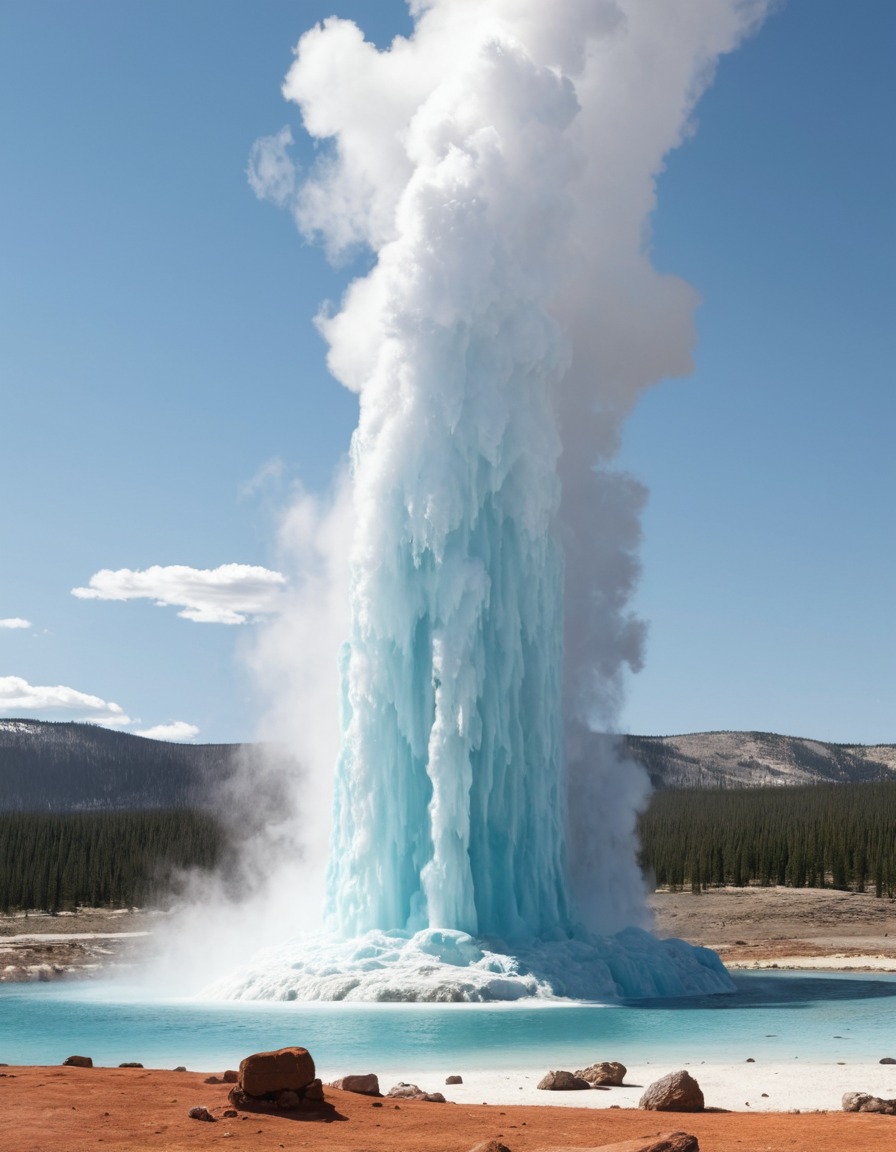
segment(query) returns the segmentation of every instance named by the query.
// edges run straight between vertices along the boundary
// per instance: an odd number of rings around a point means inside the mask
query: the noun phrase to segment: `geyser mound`
[[[359,396],[359,423],[352,442],[351,618],[342,652],[341,733],[325,911],[331,934],[283,945],[214,991],[230,996],[431,1000],[679,995],[732,988],[716,956],[627,927],[646,919],[636,857],[635,818],[649,791],[646,774],[592,734],[613,727],[624,669],[640,666],[643,628],[626,607],[638,573],[640,485],[611,468],[623,420],[646,385],[688,370],[695,296],[684,284],[651,268],[644,240],[662,156],[683,138],[691,109],[715,63],[762,14],[761,0],[687,0],[659,7],[648,0],[414,0],[415,33],[378,52],[352,23],[333,18],[303,36],[283,91],[299,105],[309,134],[328,145],[303,185],[290,167],[288,130],[255,145],[250,177],[256,192],[293,207],[301,227],[336,256],[362,244],[376,256],[370,272],[350,285],[338,314],[319,317],[333,375]]]
[[[733,991],[733,984],[715,952],[676,940],[660,940],[639,928],[629,928],[609,938],[583,936],[561,941],[536,941],[509,952],[498,941],[478,940],[461,931],[426,929],[418,932],[373,930],[349,940],[322,933],[299,938],[258,954],[250,965],[207,988],[203,995],[211,999],[454,1003],[562,999],[610,1001],[633,998],[678,997]]]

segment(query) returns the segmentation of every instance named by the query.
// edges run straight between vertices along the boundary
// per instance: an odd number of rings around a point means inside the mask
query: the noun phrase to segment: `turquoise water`
[[[0,985],[0,1062],[57,1064],[73,1053],[90,1055],[101,1066],[136,1060],[153,1067],[185,1066],[210,1072],[234,1066],[250,1052],[299,1043],[310,1049],[324,1078],[355,1070],[528,1067],[578,1066],[594,1059],[616,1059],[628,1064],[664,1059],[715,1062],[734,1060],[877,1060],[891,1052],[896,1011],[896,976],[861,977],[845,974],[735,973],[736,995],[622,1004],[451,1005],[146,1001],[108,984]]]

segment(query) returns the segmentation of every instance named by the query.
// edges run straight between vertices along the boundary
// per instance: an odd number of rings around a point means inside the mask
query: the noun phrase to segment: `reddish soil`
[[[840,1152],[845,1148],[871,1152],[891,1152],[896,1145],[896,1117],[839,1113],[740,1113],[662,1114],[623,1110],[440,1104],[406,1101],[399,1104],[326,1089],[326,1096],[340,1118],[329,1121],[240,1112],[237,1117],[204,1122],[188,1118],[189,1108],[202,1104],[219,1118],[227,1106],[228,1085],[205,1083],[205,1074],[152,1070],[6,1067],[0,1070],[0,1152],[153,1152],[193,1152],[200,1149],[246,1149],[252,1152],[277,1152],[281,1149],[320,1149],[326,1152],[466,1152],[480,1141],[498,1138],[513,1152],[570,1152],[672,1131],[685,1131],[698,1136],[701,1152]]]

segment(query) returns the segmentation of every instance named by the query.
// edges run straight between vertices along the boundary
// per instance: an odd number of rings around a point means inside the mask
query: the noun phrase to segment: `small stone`
[[[879,1063],[883,1065],[892,1065],[896,1064],[896,1058],[890,1057],[885,1057],[880,1059]]]
[[[445,1084],[448,1085],[455,1085],[462,1084],[463,1080],[462,1076],[458,1075],[450,1075],[446,1077]]]
[[[174,1068],[173,1071],[181,1073],[182,1072],[186,1072],[187,1070],[186,1066],[181,1065]]]
[[[747,1058],[745,1062],[750,1063],[755,1063],[755,1059],[753,1058]]]
[[[215,1118],[205,1106],[195,1106],[189,1110],[187,1114],[189,1118],[195,1119],[201,1121],[214,1122]]]
[[[586,1090],[591,1088],[591,1083],[567,1070],[552,1070],[547,1073],[538,1084],[537,1088],[541,1090],[561,1091],[576,1090]]]
[[[238,1117],[238,1112],[234,1109],[226,1109],[222,1114],[223,1118],[228,1118],[230,1119]]]
[[[511,1152],[508,1147],[496,1139],[492,1139],[479,1143],[469,1150],[469,1152]]]
[[[331,1087],[350,1092],[372,1096],[377,1096],[381,1095],[379,1083],[377,1075],[373,1073],[365,1074],[352,1074],[344,1076],[332,1082]]]

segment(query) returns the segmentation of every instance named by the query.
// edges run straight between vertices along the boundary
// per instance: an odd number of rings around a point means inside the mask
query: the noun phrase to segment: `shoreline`
[[[7,1121],[0,1130],[0,1152],[45,1152],[49,1147],[81,1152],[101,1146],[108,1152],[140,1152],[155,1148],[176,1152],[206,1148],[245,1148],[257,1152],[276,1152],[285,1147],[327,1148],[328,1152],[469,1152],[482,1141],[499,1140],[512,1152],[594,1152],[625,1141],[636,1141],[625,1152],[645,1148],[661,1134],[684,1131],[698,1138],[701,1152],[741,1152],[760,1149],[782,1152],[840,1152],[847,1147],[869,1152],[890,1152],[896,1132],[896,1117],[842,1112],[839,1101],[828,1103],[828,1111],[786,1108],[762,1111],[750,1108],[748,1096],[738,1109],[725,1111],[714,1096],[709,1065],[698,1070],[708,1109],[699,1113],[661,1113],[636,1110],[609,1092],[539,1093],[544,1096],[601,1096],[619,1100],[620,1107],[587,1107],[582,1100],[531,1105],[526,1098],[512,1103],[487,1096],[445,1104],[383,1098],[378,1100],[325,1087],[325,1099],[335,1110],[330,1119],[240,1110],[229,1116],[228,1086],[203,1073],[144,1069],[8,1066],[0,1069],[0,1103]],[[199,1123],[187,1114],[196,1105],[209,1109],[215,1123]],[[850,1082],[844,1091],[867,1090],[865,1084]],[[473,1095],[484,1085],[471,1079],[469,1090]],[[440,1091],[433,1082],[421,1086]],[[896,1066],[888,1066],[895,1082]],[[657,1076],[671,1069],[657,1067]]]

